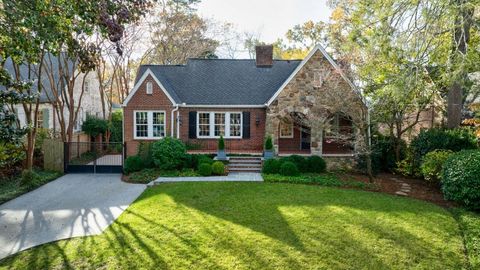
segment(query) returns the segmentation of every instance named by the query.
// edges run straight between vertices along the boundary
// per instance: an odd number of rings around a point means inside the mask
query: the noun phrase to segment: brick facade
[[[225,138],[226,152],[244,153],[259,153],[263,151],[263,146],[265,130],[265,109],[261,108],[230,108],[226,109],[210,108],[191,108],[181,107],[177,110],[180,117],[180,124],[179,128],[180,134],[179,138],[191,147],[199,147],[198,150],[208,152],[215,152],[217,148],[218,139],[189,139],[189,111],[214,112],[250,112],[250,139],[231,139]],[[134,139],[134,111],[139,110],[157,110],[166,112],[165,119],[165,128],[167,137],[171,135],[171,112],[175,107],[152,77],[148,76],[130,100],[124,110],[124,138],[126,145],[127,155],[129,156],[137,154],[139,144],[143,141],[150,142],[155,140]],[[153,93],[150,95],[146,93],[146,86],[147,82],[152,82],[153,89]],[[174,137],[177,137],[177,124],[176,122],[177,112],[174,112]]]
[[[123,111],[124,115],[124,140],[126,144],[127,155],[129,156],[137,154],[138,146],[141,141],[150,141],[152,140],[134,140],[134,111],[139,110],[158,110],[165,111],[165,127],[166,135],[171,135],[171,112],[174,108],[172,103],[151,76],[148,76],[141,85],[137,91],[132,97]],[[152,82],[153,92],[151,95],[146,93],[146,86],[147,82]]]
[[[226,109],[214,108],[179,108],[181,122],[180,131],[180,139],[189,145],[200,147],[198,150],[209,152],[215,152],[217,149],[218,139],[189,139],[189,126],[188,124],[189,112],[193,111],[202,112],[243,112],[247,111],[250,112],[250,139],[231,139],[225,138],[225,148],[227,153],[237,152],[238,153],[262,152],[265,133],[265,109],[261,108],[230,108]],[[257,124],[257,119],[259,120],[258,125]]]
[[[250,112],[250,138],[234,139],[225,138],[225,145],[227,153],[262,153],[266,133],[271,134],[277,151],[294,152],[301,151],[301,134],[299,126],[294,129],[294,138],[279,138],[279,123],[283,121],[293,113],[298,113],[308,117],[315,117],[325,112],[332,113],[341,112],[352,118],[358,117],[359,107],[364,105],[341,75],[327,60],[320,51],[316,51],[309,60],[288,84],[268,108],[206,108],[180,107],[173,117],[174,123],[173,134],[171,129],[172,117],[171,113],[175,107],[152,77],[148,76],[128,103],[128,106],[124,108],[124,138],[127,148],[127,155],[131,156],[137,153],[139,143],[146,140],[134,140],[134,110],[157,110],[166,111],[165,124],[166,136],[178,137],[187,144],[190,149],[206,152],[216,152],[218,139],[214,138],[189,138],[189,112]],[[326,143],[323,135],[325,126],[316,126],[317,122],[313,121],[314,126],[309,125],[311,140],[310,149],[306,152],[319,155],[323,153],[350,153],[352,148],[333,143]],[[146,93],[146,82],[152,82],[154,92],[150,95]],[[177,134],[177,114],[179,118],[179,134]],[[350,110],[343,111],[344,107]],[[340,94],[330,95],[334,92]]]

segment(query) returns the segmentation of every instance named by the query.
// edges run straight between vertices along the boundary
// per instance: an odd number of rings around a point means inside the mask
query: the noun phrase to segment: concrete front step
[[[234,160],[236,159],[231,159],[230,158],[229,163],[254,163],[259,164],[263,161],[262,160],[258,159],[240,159]]]
[[[229,168],[228,170],[229,172],[240,171],[253,171],[257,172],[263,170],[260,168]]]
[[[238,163],[236,164],[228,164],[229,168],[236,167],[249,167],[260,168],[262,167],[261,164],[245,163]]]
[[[230,160],[240,160],[247,159],[258,160],[256,159],[261,160],[262,158],[263,157],[249,156],[229,156]]]

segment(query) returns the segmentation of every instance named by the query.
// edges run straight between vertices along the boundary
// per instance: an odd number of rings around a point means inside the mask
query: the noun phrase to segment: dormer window
[[[150,95],[153,93],[153,89],[152,82],[147,82],[146,87],[146,93]]]

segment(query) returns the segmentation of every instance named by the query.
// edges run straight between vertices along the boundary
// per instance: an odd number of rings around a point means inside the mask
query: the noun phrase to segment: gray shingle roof
[[[59,89],[60,82],[60,78],[58,62],[57,57],[52,55],[48,59],[49,55],[45,56],[45,60],[48,64],[48,68],[44,65],[43,69],[41,76],[43,89],[39,95],[39,99],[41,103],[48,103],[49,101],[48,96],[53,97],[51,84],[46,71],[52,69],[53,80],[55,85]],[[32,82],[32,88],[31,86],[32,93],[37,93],[37,86],[38,74],[37,76],[38,69],[37,65],[31,64],[29,68],[29,64],[23,64],[19,66],[20,72],[20,77],[24,80]],[[10,58],[6,60],[4,68],[8,71],[13,78],[15,78],[13,64]],[[69,61],[69,69],[74,68],[74,63],[71,61]],[[6,90],[4,86],[0,84],[0,91]],[[51,58],[51,66],[50,64],[50,60]]]
[[[146,70],[150,69],[161,82],[172,97],[178,103],[182,103],[198,105],[262,105],[266,103],[286,80],[300,63],[300,60],[292,60],[288,61],[280,60],[275,60],[272,67],[257,67],[254,60],[218,59],[189,59],[186,65],[142,65],[139,69],[135,83],[136,83]]]

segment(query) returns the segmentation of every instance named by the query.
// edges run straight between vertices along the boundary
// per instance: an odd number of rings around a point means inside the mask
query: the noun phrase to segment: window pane
[[[207,124],[208,126],[209,122],[209,113],[199,113],[199,124]]]
[[[165,114],[162,112],[153,112],[152,115],[153,119],[152,123],[153,131],[152,136],[155,137],[164,137],[165,135]]]
[[[136,124],[145,124],[149,123],[147,121],[147,112],[136,112]]]
[[[241,136],[241,114],[239,113],[231,113],[230,116],[230,136]]]
[[[199,128],[199,136],[209,136],[210,134],[209,130],[209,126],[207,125],[200,125]]]
[[[136,136],[139,137],[148,137],[148,113],[146,112],[136,112],[135,118],[136,124]]]
[[[199,132],[199,136],[210,136],[210,125],[209,127],[210,121],[210,114],[208,113],[198,113],[199,117],[198,121],[199,123],[198,128]]]
[[[225,136],[225,114],[223,113],[216,113],[214,114],[215,122],[215,136]]]
[[[153,137],[164,137],[165,135],[164,125],[154,125],[153,128]]]
[[[283,137],[291,137],[293,134],[293,125],[290,123],[281,123],[280,136]]]

